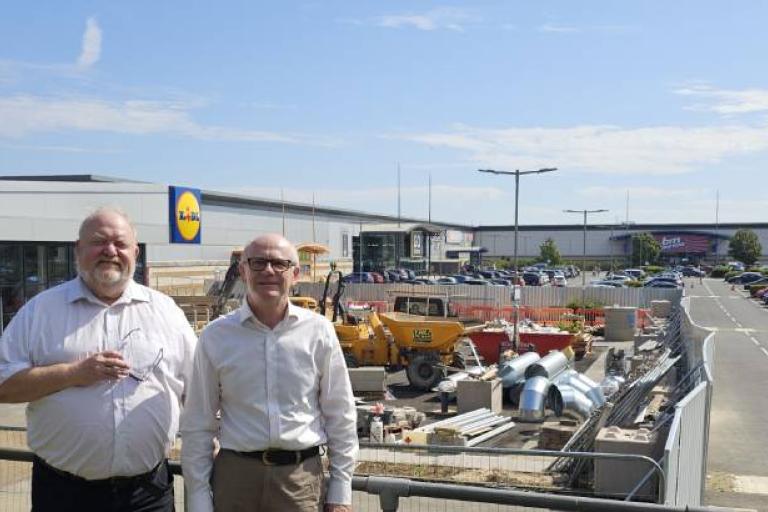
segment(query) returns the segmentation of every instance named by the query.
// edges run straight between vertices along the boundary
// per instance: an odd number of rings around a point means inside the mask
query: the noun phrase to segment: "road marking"
[[[739,332],[747,334],[750,333],[757,332],[757,329],[751,328],[738,328],[734,329],[735,332]]]
[[[757,346],[759,346],[759,342],[754,337],[750,337],[750,340]]]
[[[738,328],[742,328],[743,327],[742,324],[736,321],[735,323]]]
[[[766,348],[762,347],[760,347],[760,349],[767,357],[768,355],[768,350]]]

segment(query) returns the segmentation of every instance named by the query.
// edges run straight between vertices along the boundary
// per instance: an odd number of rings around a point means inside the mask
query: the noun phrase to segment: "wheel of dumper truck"
[[[436,366],[439,364],[439,359],[436,354],[427,353],[423,354],[415,354],[410,357],[407,369],[407,374],[410,385],[415,388],[423,390],[429,390],[436,386],[443,377],[443,371]]]

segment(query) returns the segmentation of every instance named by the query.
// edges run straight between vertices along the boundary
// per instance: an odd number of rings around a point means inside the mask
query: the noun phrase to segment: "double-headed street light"
[[[479,169],[478,172],[490,173],[500,175],[515,175],[515,183],[514,224],[515,228],[514,235],[514,256],[513,263],[515,271],[518,271],[517,259],[518,257],[518,210],[519,188],[519,179],[521,175],[538,174],[556,171],[558,168],[542,168],[538,170],[526,171],[514,170],[516,171],[502,171],[487,169]]]
[[[515,192],[514,215],[514,224],[515,228],[514,235],[514,253],[513,264],[515,271],[515,280],[513,286],[513,301],[515,305],[514,311],[513,342],[515,350],[517,350],[518,344],[518,310],[516,306],[517,302],[517,296],[516,292],[518,288],[517,282],[520,277],[518,266],[518,210],[519,188],[519,179],[521,175],[538,174],[556,171],[558,168],[542,168],[538,170],[526,171],[514,170],[516,171],[501,171],[489,169],[479,169],[478,172],[488,173],[500,175],[515,175]]]
[[[563,212],[570,213],[576,213],[583,214],[584,221],[583,224],[583,261],[582,265],[586,267],[586,247],[587,225],[587,214],[607,212],[610,210],[606,209],[588,210],[587,209],[581,210],[574,210],[568,209]],[[582,288],[586,287],[585,286],[586,269],[585,267],[582,272]]]

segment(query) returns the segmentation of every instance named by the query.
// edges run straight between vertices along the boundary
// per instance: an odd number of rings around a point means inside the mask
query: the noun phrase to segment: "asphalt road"
[[[709,483],[706,495],[707,504],[768,510],[768,396],[768,309],[747,298],[740,286],[733,291],[729,285],[720,279],[705,279],[702,284],[696,279],[687,279],[687,293],[691,300],[691,315],[697,325],[717,330],[715,341],[714,392],[711,415],[708,466]]]

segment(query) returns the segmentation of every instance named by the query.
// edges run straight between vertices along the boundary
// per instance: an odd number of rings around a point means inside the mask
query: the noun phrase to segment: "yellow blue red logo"
[[[169,186],[170,239],[171,243],[186,243],[199,244],[201,239],[202,218],[201,215],[201,190],[181,187]]]

